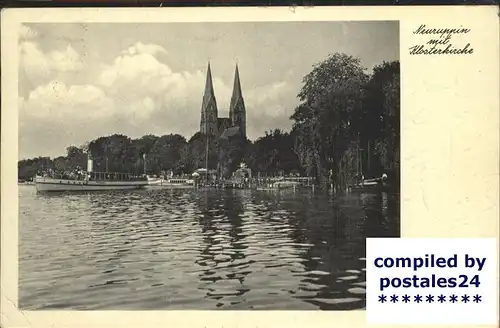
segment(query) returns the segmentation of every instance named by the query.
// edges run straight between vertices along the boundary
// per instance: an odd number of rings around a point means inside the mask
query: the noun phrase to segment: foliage
[[[155,141],[149,149],[144,149],[144,153],[148,154],[148,162],[153,172],[158,175],[166,171],[172,171],[175,173],[182,173],[184,167],[183,166],[180,161],[187,143],[184,137],[176,134],[172,134],[168,135],[165,135],[158,138],[155,137]]]
[[[353,122],[362,110],[362,102],[364,95],[364,88],[368,78],[360,64],[359,59],[343,54],[334,54],[313,68],[313,71],[304,77],[304,85],[298,96],[302,102],[297,108],[291,118],[295,121],[294,128],[297,134],[296,150],[301,158],[306,161],[301,164],[309,166],[309,170],[315,174],[320,182],[328,183],[334,171],[333,176],[340,177],[341,158],[348,149],[350,140],[357,137],[356,132],[352,127]]]
[[[256,140],[253,145],[253,157],[248,164],[254,171],[263,173],[270,176],[286,173],[294,173],[299,171],[299,164],[297,156],[293,151],[294,141],[291,135],[276,128],[274,131],[266,132],[265,136]]]
[[[399,121],[400,117],[399,98],[399,62],[384,63],[375,67],[372,76],[365,74],[358,59],[344,54],[334,54],[313,68],[312,72],[305,76],[303,87],[298,96],[301,101],[291,118],[295,121],[292,133],[295,135],[295,149],[301,165],[307,174],[316,176],[320,182],[332,184],[342,188],[360,178],[361,174],[374,176],[388,170],[399,172]]]
[[[218,160],[217,169],[221,176],[225,178],[230,177],[232,173],[236,171],[240,163],[245,161],[245,152],[248,147],[251,147],[251,143],[245,138],[240,134],[235,134],[237,135],[217,139],[218,156]]]
[[[31,159],[25,159],[18,161],[18,180],[27,180],[31,179],[38,173],[42,171],[54,168],[54,164],[52,160],[48,157],[38,157]]]

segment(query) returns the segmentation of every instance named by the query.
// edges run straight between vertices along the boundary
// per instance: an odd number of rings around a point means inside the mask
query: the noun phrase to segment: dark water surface
[[[34,186],[20,186],[19,249],[20,308],[29,310],[66,309],[82,310],[117,309],[220,309],[302,310],[311,309],[336,310],[359,309],[365,308],[365,237],[399,236],[399,197],[383,194],[378,196],[354,195],[336,199],[321,192],[226,190],[209,191],[153,189],[139,191],[69,194],[37,194]]]

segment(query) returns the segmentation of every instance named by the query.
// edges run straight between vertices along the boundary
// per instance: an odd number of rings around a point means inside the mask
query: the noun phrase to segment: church
[[[231,136],[239,132],[243,136],[246,138],[246,111],[244,101],[242,94],[238,68],[236,64],[232,96],[230,102],[229,113],[229,117],[219,117],[217,104],[213,86],[210,62],[208,65],[205,88],[202,105],[201,112],[200,133],[216,136],[222,135]]]

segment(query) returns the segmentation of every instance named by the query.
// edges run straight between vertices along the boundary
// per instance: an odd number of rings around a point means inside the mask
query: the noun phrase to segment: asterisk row
[[[396,303],[400,302],[405,303],[421,303],[423,302],[428,303],[432,303],[436,302],[441,303],[470,303],[468,302],[478,303],[482,302],[482,296],[477,294],[472,296],[466,294],[461,296],[453,294],[448,296],[442,294],[437,296],[429,294],[430,295],[423,295],[417,294],[412,297],[412,296],[406,294],[400,296],[395,294],[387,296],[382,294],[378,296],[378,301],[381,303],[391,302],[392,303]]]

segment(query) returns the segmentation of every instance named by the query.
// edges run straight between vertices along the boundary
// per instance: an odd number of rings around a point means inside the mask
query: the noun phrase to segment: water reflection
[[[107,193],[42,195],[24,187],[20,195],[20,306],[25,309],[51,309],[58,308],[87,309],[296,309],[347,310],[365,308],[365,237],[399,236],[399,198],[386,194],[353,196],[338,198],[311,192],[272,192],[240,190],[201,191],[164,189]]]
[[[231,305],[236,305],[245,300],[242,296],[250,290],[244,283],[245,277],[252,271],[246,271],[249,266],[244,251],[247,247],[244,242],[245,238],[242,227],[242,216],[244,208],[240,197],[234,197],[235,191],[226,190],[220,195],[214,195],[205,191],[199,203],[202,213],[198,221],[202,229],[204,246],[195,261],[200,267],[199,280],[205,283],[198,288],[206,292],[206,297],[219,301],[215,306],[220,307],[226,304],[220,300],[224,299]]]
[[[366,217],[366,222],[363,233],[367,237],[399,237],[400,226],[399,215],[399,209],[398,196],[385,193],[379,194],[362,194],[360,198],[360,202]]]

